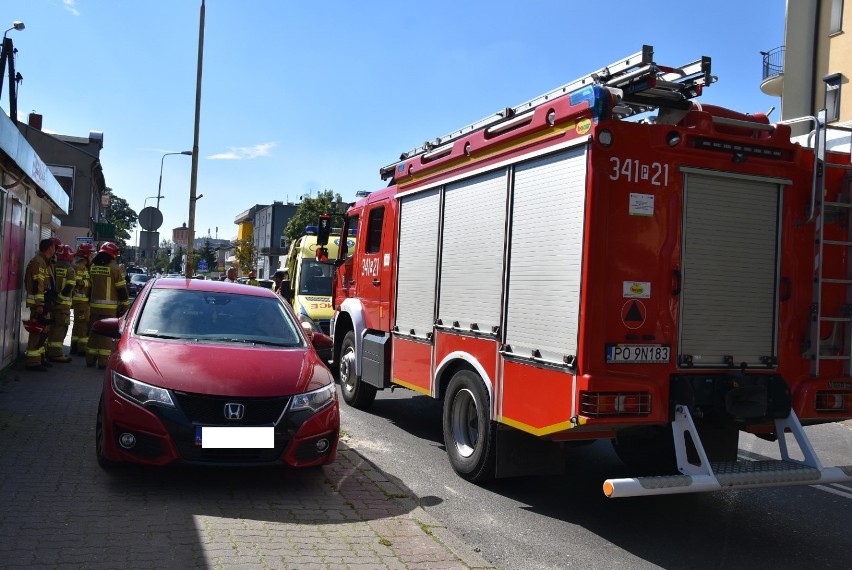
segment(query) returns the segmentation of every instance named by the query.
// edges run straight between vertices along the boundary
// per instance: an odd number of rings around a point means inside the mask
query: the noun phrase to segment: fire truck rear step
[[[675,440],[675,449],[681,474],[617,479],[610,479],[604,482],[604,492],[607,497],[614,498],[655,495],[693,493],[756,487],[807,485],[827,483],[852,483],[852,466],[823,467],[808,439],[795,413],[791,410],[789,417],[775,421],[781,459],[777,460],[710,462],[702,446],[695,426],[687,407],[678,406],[672,426]],[[803,460],[792,459],[789,454],[784,432],[790,432],[795,439],[803,456]],[[686,433],[694,444],[699,457],[698,465],[687,461]]]

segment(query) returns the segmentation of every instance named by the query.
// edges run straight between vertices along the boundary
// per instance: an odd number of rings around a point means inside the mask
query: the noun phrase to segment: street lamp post
[[[15,82],[16,74],[14,68],[14,49],[12,39],[7,37],[7,33],[13,29],[18,31],[26,29],[23,21],[14,21],[11,27],[5,30],[3,35],[2,46],[0,50],[0,96],[2,96],[3,76],[6,69],[7,61],[9,66],[9,116],[13,121],[17,122],[17,96],[15,88]]]
[[[183,151],[179,152],[172,152],[166,153],[162,156],[161,160],[161,164],[158,189],[158,195],[154,198],[157,198],[157,203],[156,207],[159,211],[159,203],[162,198],[161,193],[163,173],[164,160],[166,156],[173,155],[183,155],[192,156],[193,152],[191,151]]]

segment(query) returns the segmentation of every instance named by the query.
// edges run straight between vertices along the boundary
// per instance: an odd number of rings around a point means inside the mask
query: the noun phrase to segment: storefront
[[[21,134],[14,122],[4,114],[0,113],[0,221],[0,312],[2,316],[0,370],[5,370],[14,364],[26,346],[27,337],[21,319],[27,317],[24,306],[23,277],[27,264],[36,251],[40,240],[55,235],[61,225],[57,215],[68,214],[69,198],[43,161]]]

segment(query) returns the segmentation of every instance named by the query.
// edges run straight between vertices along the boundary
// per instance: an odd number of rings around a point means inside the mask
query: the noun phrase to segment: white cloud
[[[63,4],[66,9],[74,15],[77,16],[80,14],[76,7],[76,0],[63,0]]]
[[[218,160],[243,160],[252,159],[264,156],[269,156],[271,151],[277,144],[273,142],[268,142],[245,147],[228,147],[228,151],[208,156],[207,159]]]

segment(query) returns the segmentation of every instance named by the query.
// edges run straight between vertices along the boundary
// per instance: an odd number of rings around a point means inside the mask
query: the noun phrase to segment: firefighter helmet
[[[248,275],[249,277],[250,278],[254,278],[256,275],[255,271],[250,271]]]
[[[41,324],[35,319],[31,319],[29,320],[24,320],[23,323],[25,328],[29,333],[34,334],[43,334],[45,327],[45,325]]]
[[[77,247],[76,255],[82,257],[87,257],[91,255],[94,251],[94,247],[89,243],[82,243]]]
[[[56,251],[57,256],[59,260],[68,261],[73,260],[74,255],[74,251],[72,247],[68,245],[64,245]]]
[[[111,242],[104,242],[100,247],[99,252],[104,252],[108,254],[114,258],[118,256],[119,252],[119,248],[115,243]]]
[[[54,247],[57,253],[59,251],[63,244],[59,238],[54,236],[50,238],[53,243]]]

